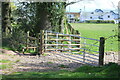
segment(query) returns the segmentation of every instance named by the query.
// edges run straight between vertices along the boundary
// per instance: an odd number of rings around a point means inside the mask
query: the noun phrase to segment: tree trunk
[[[10,3],[8,2],[2,2],[2,32],[5,32],[5,36],[7,36],[10,31],[11,33],[11,26],[10,23],[11,25],[10,18],[10,14],[11,12],[10,7]]]
[[[64,33],[64,17],[63,15],[61,22],[61,27],[60,25],[61,29],[60,28],[61,31],[59,32]]]

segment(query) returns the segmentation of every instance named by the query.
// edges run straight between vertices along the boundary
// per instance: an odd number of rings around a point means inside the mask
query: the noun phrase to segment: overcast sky
[[[115,10],[115,9],[118,5],[118,3],[120,0],[92,0],[84,1],[84,0],[77,3],[73,4],[69,6],[67,6],[66,11],[70,12],[68,11],[73,12],[79,12],[81,8],[83,12],[84,11],[94,11],[96,9],[109,10]]]

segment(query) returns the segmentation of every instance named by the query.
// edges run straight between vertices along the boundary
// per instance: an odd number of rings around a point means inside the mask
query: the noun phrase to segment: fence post
[[[58,37],[59,39],[58,34],[57,32],[56,37],[56,45],[57,43],[56,47],[56,51],[58,51]]]
[[[105,38],[104,37],[100,37],[100,38],[99,51],[99,66],[102,66],[104,63],[104,50]]]
[[[40,30],[40,38],[39,43],[40,41],[39,45],[40,43],[39,48],[39,55],[42,54],[43,54],[44,48],[44,30]]]
[[[71,46],[72,42],[71,35],[69,35],[69,50],[70,48],[69,52],[71,53],[72,52],[71,48],[73,47]]]
[[[78,30],[76,30],[77,36],[80,36],[80,34]],[[76,42],[79,44],[78,48],[82,47],[80,45],[80,41],[78,41]],[[76,38],[79,39],[80,40],[80,38]],[[79,51],[80,51],[80,50],[79,49]]]
[[[85,52],[86,44],[86,39],[84,39],[84,47],[83,58],[83,62],[85,62],[85,56],[86,50]]]
[[[47,29],[45,32],[45,50],[47,53],[47,45],[46,45],[48,41],[47,36]]]

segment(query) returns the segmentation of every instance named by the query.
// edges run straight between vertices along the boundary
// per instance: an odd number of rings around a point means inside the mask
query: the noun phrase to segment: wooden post
[[[40,30],[40,34],[39,45],[39,55],[42,54],[43,54],[44,48],[44,30]]]
[[[69,49],[72,49],[72,45],[71,47],[72,42],[71,35],[69,35]],[[69,50],[69,53],[73,52],[71,51],[73,50]]]
[[[85,52],[86,46],[86,39],[84,39],[84,46],[83,57],[83,62],[85,62],[85,56],[86,50]]]
[[[46,43],[48,42],[47,35],[47,29],[45,32],[45,44],[48,44]],[[46,45],[45,46],[45,50],[47,53],[47,49],[46,51],[47,48],[47,45]]]
[[[76,30],[76,35],[79,36],[80,36],[80,34],[78,30]],[[80,41],[75,42],[78,44],[80,44],[80,42]],[[80,38],[79,37],[75,38],[80,40]],[[77,46],[79,48],[81,47],[79,46],[81,45]],[[79,49],[78,51],[80,51]]]
[[[104,37],[100,37],[100,38],[99,51],[99,66],[102,66],[104,63],[104,50],[105,38]]]
[[[40,35],[41,34],[37,33],[37,37],[36,41],[37,43],[37,47],[36,52],[37,50],[37,55],[40,55]]]
[[[62,45],[61,47],[62,50],[60,51],[63,52],[63,48],[64,49]],[[61,44],[63,44],[64,41],[61,40]],[[61,35],[62,38],[60,39],[64,39],[63,35],[62,37]]]
[[[56,51],[58,51],[58,37],[59,39],[58,34],[57,32],[56,37],[56,45],[57,43],[56,47]]]

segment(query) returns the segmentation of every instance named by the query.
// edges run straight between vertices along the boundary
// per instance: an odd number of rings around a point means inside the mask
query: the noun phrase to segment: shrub
[[[114,23],[114,20],[87,20],[84,22],[89,23]]]
[[[10,46],[12,49],[20,51],[24,45],[23,43],[27,42],[26,41],[26,35],[24,31],[18,29],[14,29],[10,39]]]
[[[62,65],[60,65],[57,67],[64,68],[70,68],[66,65],[60,64]]]

